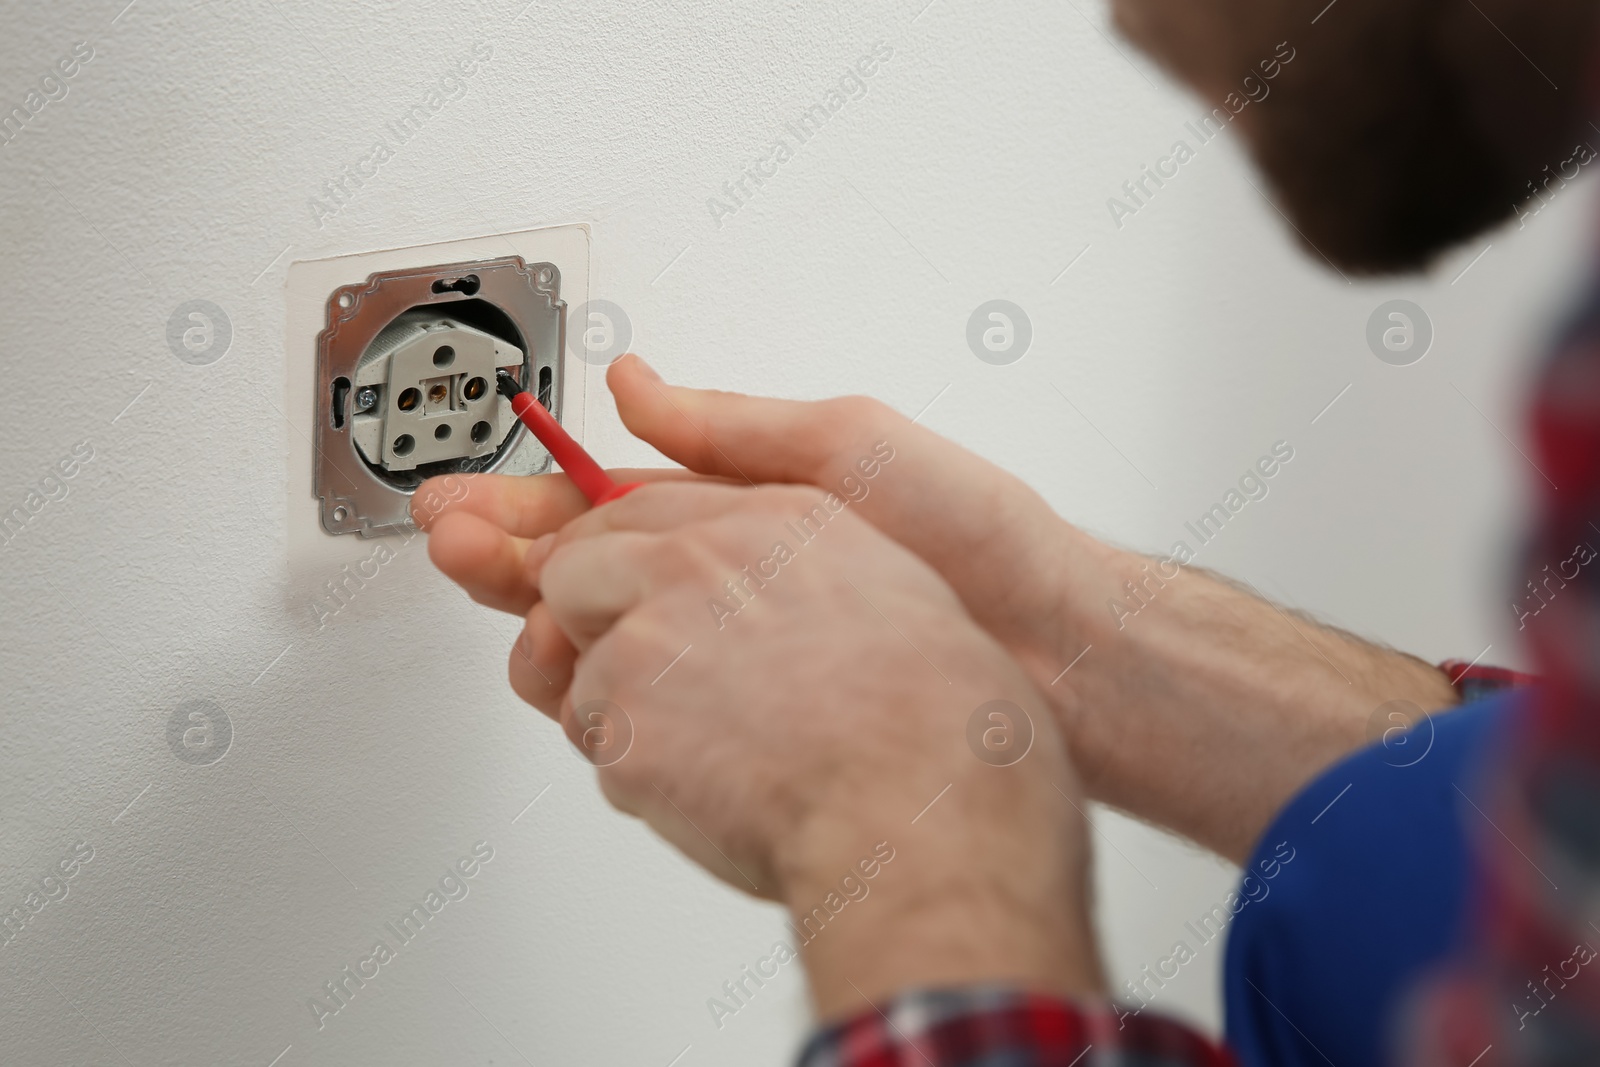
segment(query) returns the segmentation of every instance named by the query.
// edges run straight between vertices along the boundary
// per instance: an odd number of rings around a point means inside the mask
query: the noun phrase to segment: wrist
[[[979,797],[971,781],[959,780],[913,825],[897,810],[893,820],[876,821],[859,806],[826,846],[813,848],[806,866],[782,872],[793,946],[802,954],[817,1017],[828,1022],[856,1014],[907,989],[1000,984],[1066,996],[1095,994],[1104,988],[1088,915],[1082,825],[1072,808],[1042,778],[1033,796],[1022,802]],[[1017,768],[981,767],[987,775],[1012,774]]]
[[[1373,713],[1390,701],[1407,700],[1429,713],[1458,703],[1448,678],[1429,664],[1293,615],[1208,573],[1123,552],[1108,570],[1109,593],[1095,602],[1100,619],[1092,653],[1054,689],[1064,735],[1091,796],[1163,825],[1239,861],[1281,806],[1325,768],[1368,742]]]
[[[980,617],[980,622],[1004,644],[1057,713],[1062,726],[1069,725],[1064,709],[1072,703],[1073,682],[1085,668],[1090,670],[1118,631],[1105,605],[1117,595],[1125,575],[1135,573],[1144,559],[1096,539],[1052,512],[1052,521],[1040,536],[1029,540],[1033,550],[1023,569],[1032,578],[1031,584],[1003,602],[1004,618],[997,623]]]

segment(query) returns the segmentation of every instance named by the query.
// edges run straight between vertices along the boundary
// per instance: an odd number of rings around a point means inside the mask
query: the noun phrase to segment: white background
[[[77,441],[91,440],[96,457],[0,551],[0,906],[11,908],[78,838],[95,857],[0,955],[0,1059],[21,1064],[654,1064],[784,1063],[806,1027],[801,976],[793,966],[718,1031],[705,1001],[778,936],[779,915],[715,885],[606,805],[556,729],[512,698],[502,668],[518,622],[478,609],[433,572],[418,538],[319,633],[304,589],[287,580],[285,364],[314,354],[285,348],[286,272],[297,261],[572,222],[593,226],[593,292],[628,309],[640,348],[674,381],[799,397],[867,392],[912,415],[944,391],[923,422],[1027,478],[1073,521],[1120,543],[1160,551],[1280,438],[1297,457],[1200,559],[1336,623],[1427,656],[1516,662],[1505,555],[1539,476],[1511,445],[1532,354],[1578,278],[1588,195],[1571,189],[1540,217],[1461,248],[1424,280],[1352,283],[1301,253],[1228,132],[1118,231],[1105,203],[1205,110],[1103,36],[1105,12],[1090,2],[711,3],[695,0],[373,2],[114,0],[13,6],[0,46],[0,106],[9,110],[78,40],[97,54],[0,156],[5,393],[0,405],[0,512],[17,506]],[[1101,812],[1101,927],[1116,982],[1153,962],[1230,888],[1229,870],[1158,834]],[[479,839],[496,851],[472,886],[319,1032],[306,1002]],[[744,207],[717,226],[705,203],[880,39],[895,58]],[[493,57],[330,221],[316,225],[309,200],[478,40]],[[1438,329],[1433,352],[1409,369],[1380,364],[1363,339],[1370,311],[1394,296],[1417,300]],[[1020,303],[1035,325],[1033,351],[1012,367],[979,363],[963,339],[970,311],[992,297]],[[228,354],[208,367],[180,363],[166,345],[168,314],[193,297],[224,307],[235,334]],[[232,719],[232,750],[211,767],[176,761],[164,733],[177,704],[214,699]],[[1216,944],[1162,993],[1170,1010],[1216,1022]],[[650,461],[620,427],[591,369],[588,442],[606,463]]]

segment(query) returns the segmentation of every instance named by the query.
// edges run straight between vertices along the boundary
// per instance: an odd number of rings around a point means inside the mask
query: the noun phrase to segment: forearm
[[[1093,638],[1093,652],[1053,688],[1069,744],[1091,796],[1184,835],[1240,863],[1280,807],[1321,770],[1366,743],[1373,712],[1389,701],[1406,699],[1428,713],[1457,703],[1455,692],[1442,672],[1416,658],[1378,647],[1296,616],[1192,567],[1156,585],[1143,557],[1123,556],[1111,568],[1122,600],[1129,598],[1124,581],[1138,581],[1145,605],[1132,615],[1105,611],[1105,628]]]

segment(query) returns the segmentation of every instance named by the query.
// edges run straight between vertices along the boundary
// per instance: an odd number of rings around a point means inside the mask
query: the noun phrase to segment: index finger
[[[581,655],[612,627],[619,619],[655,589],[659,562],[656,558],[662,538],[659,534],[625,531],[602,538],[587,538],[564,547],[558,556],[552,552],[549,565],[540,573],[540,586],[544,604],[554,622]]]

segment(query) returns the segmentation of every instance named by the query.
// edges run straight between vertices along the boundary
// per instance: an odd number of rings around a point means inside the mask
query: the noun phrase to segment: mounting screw
[[[368,411],[376,406],[378,398],[377,390],[371,386],[363,386],[356,391],[355,396],[356,410],[360,412]]]

